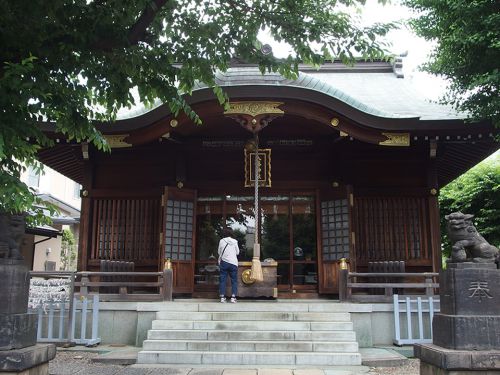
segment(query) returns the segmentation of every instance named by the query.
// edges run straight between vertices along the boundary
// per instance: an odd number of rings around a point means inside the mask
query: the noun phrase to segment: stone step
[[[182,312],[182,320],[208,320],[225,321],[229,320],[236,321],[250,321],[254,320],[261,321],[267,320],[286,321],[332,321],[341,322],[350,321],[350,313],[322,313],[300,312],[218,312]],[[178,320],[180,316],[179,312],[161,311],[156,314],[156,320]]]
[[[200,330],[162,330],[154,329],[148,331],[148,340],[202,340],[225,341],[251,341],[255,340],[260,341],[278,341],[282,340],[291,341],[323,341],[340,342],[351,341],[356,342],[355,332],[351,331],[276,331],[269,330],[267,331],[248,331],[234,330],[230,331],[210,330],[198,331]]]
[[[188,330],[192,329],[197,330],[241,330],[260,331],[265,330],[304,331],[324,331],[328,330],[343,331],[348,331],[353,329],[352,322],[312,322],[290,321],[201,321],[178,320],[174,321],[162,320],[154,320],[152,323],[152,329],[169,330]]]
[[[143,350],[150,351],[194,351],[227,352],[337,352],[341,353],[348,352],[358,352],[358,342],[324,342],[302,341],[237,341],[189,340],[185,341],[181,340],[146,340],[143,344]]]
[[[288,366],[299,365],[332,366],[350,366],[361,365],[361,356],[358,352],[346,353],[297,353],[275,352],[261,352],[257,353],[239,352],[215,352],[193,351],[149,351],[145,350],[138,353],[138,363],[143,364],[181,364],[204,365],[284,365]]]
[[[245,301],[239,300],[237,304],[232,304],[228,303],[224,304],[216,302],[199,302],[193,301],[187,302],[183,301],[138,303],[137,307],[139,311],[152,311],[157,312],[161,311],[180,312],[253,312],[259,311],[264,312],[317,312],[326,313],[349,312],[368,312],[372,310],[370,304],[348,303],[340,303],[337,301],[333,301],[322,300],[321,303],[316,302],[307,302],[297,300],[293,302],[271,301]]]

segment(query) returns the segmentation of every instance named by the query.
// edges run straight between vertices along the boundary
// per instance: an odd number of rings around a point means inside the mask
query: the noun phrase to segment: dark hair
[[[222,235],[223,233],[223,238],[228,237],[233,237],[233,232],[231,228],[225,227],[223,230]]]

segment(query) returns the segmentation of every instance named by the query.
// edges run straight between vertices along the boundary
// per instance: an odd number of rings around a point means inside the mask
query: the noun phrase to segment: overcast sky
[[[405,75],[405,79],[411,80],[417,90],[431,100],[436,100],[441,96],[445,89],[445,82],[439,78],[419,71],[418,67],[425,62],[432,48],[432,44],[416,36],[408,27],[403,25],[400,29],[391,31],[386,39],[391,42],[392,46],[389,51],[397,55],[408,52],[408,56],[403,59],[403,70]],[[360,8],[361,12],[360,16],[363,24],[368,25],[378,22],[405,21],[412,17],[411,11],[407,8],[401,5],[399,0],[392,0],[391,4],[383,5],[379,4],[377,0],[367,0],[366,5]],[[263,33],[260,36],[262,42],[271,44],[273,48],[273,53],[279,57],[286,57],[290,53],[291,49],[283,44],[278,44],[273,41]]]

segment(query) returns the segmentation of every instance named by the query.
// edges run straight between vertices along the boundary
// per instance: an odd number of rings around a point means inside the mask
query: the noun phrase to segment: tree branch
[[[136,44],[144,38],[147,29],[163,6],[167,3],[168,0],[152,0],[144,10],[137,20],[135,24],[130,28],[127,38],[128,42],[132,45]]]
[[[142,12],[135,23],[129,28],[126,39],[129,45],[134,45],[141,41],[146,41],[146,31],[153,21],[161,9],[170,0],[151,0],[144,10]],[[107,38],[96,41],[93,46],[97,49],[105,51],[110,51],[120,46],[122,43],[115,39],[105,39]]]

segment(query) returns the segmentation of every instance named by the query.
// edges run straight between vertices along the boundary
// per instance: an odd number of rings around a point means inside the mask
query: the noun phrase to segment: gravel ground
[[[82,375],[129,375],[178,374],[186,374],[185,369],[184,371],[173,369],[150,369],[146,370],[124,366],[111,365],[91,362],[92,358],[98,356],[98,353],[92,352],[58,351],[56,358],[49,363],[49,371],[50,375],[71,375],[75,374]],[[388,367],[370,368],[370,371],[364,375],[419,375],[419,359],[410,359],[407,365],[399,367]],[[197,374],[201,374],[200,370],[193,370],[193,375]]]
[[[407,365],[398,367],[385,367],[371,368],[369,374],[386,375],[419,375],[419,359],[409,359],[409,363]]]

